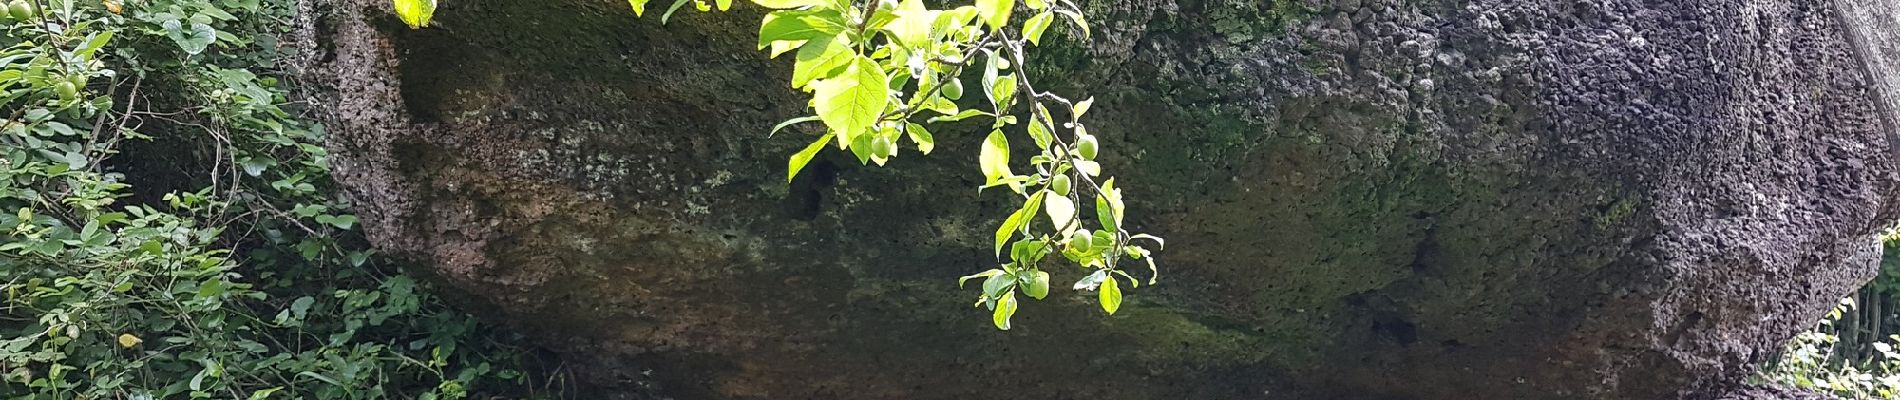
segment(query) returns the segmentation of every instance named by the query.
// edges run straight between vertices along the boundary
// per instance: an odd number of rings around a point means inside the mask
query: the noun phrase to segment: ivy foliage
[[[786,180],[791,180],[820,152],[832,147],[855,156],[862,164],[884,165],[909,148],[926,155],[936,147],[932,124],[981,118],[992,121],[975,163],[986,181],[978,190],[1006,191],[1022,202],[995,229],[993,250],[999,266],[959,279],[959,285],[981,277],[982,291],[975,304],[991,311],[994,326],[1007,331],[1022,295],[1039,300],[1048,296],[1051,276],[1043,267],[1058,255],[1084,270],[1083,278],[1070,285],[1076,291],[1095,291],[1102,310],[1113,315],[1123,303],[1120,279],[1137,288],[1143,282],[1125,271],[1123,260],[1144,261],[1152,285],[1158,272],[1148,245],[1163,246],[1161,238],[1128,231],[1123,193],[1096,160],[1102,145],[1082,121],[1094,99],[1077,100],[1037,89],[1026,72],[1027,50],[1039,45],[1060,16],[1087,39],[1089,23],[1072,0],[981,0],[953,8],[935,9],[918,0],[752,0],[756,5],[770,10],[760,22],[757,47],[775,58],[790,54],[795,58],[790,87],[809,93],[811,115],[790,119],[772,129],[773,133],[800,123],[823,123],[824,133],[789,158]],[[432,0],[393,0],[396,13],[412,27],[426,26],[436,7]],[[676,0],[661,17],[663,21],[689,3],[701,11],[731,9],[733,0]],[[1025,154],[1010,145],[1010,137],[1025,137],[1036,146]],[[966,98],[965,81],[973,76],[982,102]],[[628,0],[637,16],[646,14],[649,0]]]
[[[456,399],[482,393],[530,394],[526,354],[427,293],[425,285],[404,275],[365,249],[347,203],[333,194],[321,127],[301,120],[272,68],[288,56],[276,43],[295,7],[291,2],[251,0],[11,0],[0,20],[0,294],[0,395],[9,399],[171,399],[175,398]],[[126,169],[146,179],[130,180]]]

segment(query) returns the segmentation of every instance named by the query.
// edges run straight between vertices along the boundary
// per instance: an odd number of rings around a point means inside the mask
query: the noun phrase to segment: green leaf
[[[694,2],[694,0],[676,0],[663,14],[660,19],[662,25],[666,24],[672,15],[686,4],[690,2]]]
[[[1021,230],[1024,225],[1028,222],[1041,206],[1042,200],[1047,191],[1038,191],[1027,200],[1022,207],[1005,220],[995,233],[995,255],[1000,258],[1002,250],[1014,234]]]
[[[996,182],[1001,179],[1015,175],[1009,169],[1008,165],[1010,154],[1007,139],[999,128],[991,132],[984,142],[979,154],[979,166],[986,178],[986,184]]]
[[[988,112],[977,110],[964,110],[954,115],[929,118],[928,122],[954,122],[973,117],[982,116],[993,116],[995,115]]]
[[[1048,293],[1050,276],[1047,272],[1038,270],[1029,276],[1029,282],[1023,286],[1024,293],[1029,296],[1038,300],[1044,299]]]
[[[1077,12],[1068,10],[1058,10],[1055,12],[1062,14],[1067,17],[1082,31],[1084,40],[1090,37],[1090,30],[1086,18],[1081,14]]]
[[[1086,290],[1091,291],[1097,290],[1101,284],[1107,277],[1106,270],[1101,270],[1097,269],[1094,273],[1079,280],[1073,285],[1072,289],[1080,291]]]
[[[188,26],[182,25],[179,20],[168,20],[160,25],[166,32],[168,37],[189,55],[196,55],[207,49],[216,39],[216,31],[211,27],[203,23],[193,22]],[[409,1],[419,1],[428,3],[428,9],[421,18],[419,23],[428,23],[427,13],[432,13],[434,1],[430,0],[405,0]],[[411,26],[419,26],[416,22]],[[406,19],[405,22],[412,22]]]
[[[861,134],[853,138],[849,146],[849,150],[855,155],[862,165],[870,162],[875,154],[873,154],[872,143],[876,135],[874,134]]]
[[[395,10],[400,19],[412,29],[418,29],[429,24],[438,4],[435,0],[393,0]],[[629,0],[633,2],[637,16],[645,0]],[[167,26],[168,31],[173,30]]]
[[[1048,150],[1053,141],[1053,136],[1050,132],[1045,122],[1039,117],[1032,118],[1031,122],[1027,124],[1026,131],[1040,149]]]
[[[961,277],[958,282],[959,288],[961,288],[968,280],[980,277],[991,277],[1005,273],[1000,269],[992,269],[980,273]]]
[[[644,13],[646,5],[648,4],[650,0],[629,0],[630,5],[635,13],[637,17],[642,17]],[[423,0],[396,0],[399,4],[403,1],[425,1]]]
[[[1008,330],[1011,328],[1010,319],[1016,311],[1018,306],[1014,291],[1010,291],[1000,298],[992,316],[993,322],[996,327],[1001,330]]]
[[[1098,300],[1104,311],[1112,315],[1118,310],[1122,302],[1122,294],[1118,287],[1117,280],[1112,277],[1107,277],[1101,281],[1098,291]]]
[[[1017,278],[1005,272],[989,276],[985,281],[983,287],[984,295],[993,299],[1002,298],[1002,294],[1015,287]]]
[[[716,6],[718,10],[723,11],[728,11],[732,3],[732,0],[716,0]]]
[[[904,0],[891,14],[896,18],[883,27],[896,41],[904,46],[917,49],[923,49],[932,41],[933,25],[938,19],[941,11],[927,9],[921,0]]]
[[[914,123],[907,123],[905,131],[910,140],[916,144],[918,150],[922,153],[928,155],[934,148],[934,139],[931,134],[924,126]]]
[[[770,12],[763,20],[759,34],[758,49],[765,49],[771,42],[780,41],[813,40],[834,36],[846,30],[843,15],[834,10],[821,10],[786,10]]]
[[[1049,217],[1054,227],[1063,228],[1062,233],[1079,228],[1080,224],[1075,222],[1076,206],[1075,201],[1069,197],[1060,195],[1045,199],[1043,206],[1045,214]]]
[[[888,105],[887,76],[874,60],[857,55],[844,72],[835,77],[816,81],[811,84],[814,91],[814,105],[820,118],[846,143],[852,142],[859,135],[870,129]]]
[[[976,0],[975,4],[979,16],[994,30],[1000,29],[1006,26],[1014,5],[1014,0]]]
[[[1104,230],[1115,230],[1119,229],[1123,214],[1119,191],[1114,188],[1114,179],[1110,177],[1101,187],[1096,200],[1096,207],[1098,220]]]
[[[1089,98],[1075,103],[1072,109],[1072,119],[1079,120],[1091,107],[1094,100],[1092,96]]]
[[[1164,239],[1147,234],[1138,234],[1130,237],[1130,239],[1145,239],[1153,241],[1158,245],[1158,249],[1165,249],[1165,243]]]
[[[791,84],[793,88],[803,88],[811,81],[817,79],[828,79],[834,77],[840,69],[851,63],[855,58],[845,33],[811,40],[800,48],[796,57]]]
[[[91,36],[75,53],[80,56],[82,60],[92,60],[94,53],[105,46],[113,38],[114,33],[110,31],[106,31]]]
[[[789,160],[787,176],[787,183],[791,182],[797,175],[816,155],[821,150],[833,139],[834,135],[827,133],[809,145],[804,149],[794,154]]]
[[[775,134],[779,131],[789,126],[805,122],[818,121],[820,117],[814,116],[806,116],[804,117],[794,118],[782,122],[774,126],[768,134],[768,138]]]
[[[1014,96],[1017,92],[1016,74],[1009,74],[998,77],[989,89],[991,95],[992,103],[1000,109],[1006,109],[1010,106]]]
[[[1151,276],[1148,283],[1152,285],[1158,281],[1158,269],[1155,263],[1154,257],[1150,256],[1148,257],[1144,257],[1143,260],[1151,271]]]
[[[798,8],[820,6],[825,4],[825,1],[813,0],[752,0],[752,2],[762,7],[773,9],[793,9]]]
[[[808,41],[774,41],[769,45],[768,58],[774,59],[787,52],[801,49]]]
[[[995,182],[983,185],[979,187],[979,193],[984,189],[986,189],[998,186],[1009,186],[1013,188],[1035,181],[1035,177],[1019,175],[1000,179]]]
[[[1022,32],[1022,36],[1032,43],[1039,46],[1039,39],[1052,22],[1054,17],[1053,13],[1045,11],[1034,16],[1025,22]]]

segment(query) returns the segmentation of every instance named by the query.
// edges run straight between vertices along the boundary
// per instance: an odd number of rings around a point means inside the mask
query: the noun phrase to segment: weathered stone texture
[[[1456,0],[1135,0],[1084,4],[1097,25],[1093,42],[1038,49],[1038,82],[1099,97],[1093,130],[1106,141],[1104,162],[1130,194],[1134,227],[1169,238],[1160,285],[1132,290],[1122,314],[1103,318],[1086,297],[1063,292],[1024,307],[1012,332],[995,332],[952,278],[990,267],[989,230],[1010,210],[1001,194],[976,195],[975,129],[940,129],[936,155],[906,154],[884,169],[861,167],[841,154],[822,157],[797,182],[783,183],[783,159],[810,140],[803,132],[764,137],[774,122],[801,115],[802,98],[782,82],[790,69],[751,48],[756,12],[677,15],[670,26],[635,19],[620,0],[460,0],[443,2],[438,28],[410,32],[371,0],[315,2],[305,79],[329,112],[334,164],[378,248],[426,267],[515,326],[567,354],[591,382],[610,388],[657,383],[660,393],[682,399],[1194,398],[1601,399],[1716,398],[1875,270],[1875,230],[1895,217],[1896,167],[1885,103],[1898,83],[1887,71],[1900,62],[1892,0],[1843,5],[1809,1]]]

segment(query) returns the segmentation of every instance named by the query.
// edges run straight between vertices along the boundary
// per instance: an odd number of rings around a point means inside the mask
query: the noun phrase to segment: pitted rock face
[[[1005,196],[977,193],[976,127],[938,129],[939,150],[926,158],[908,152],[886,168],[863,168],[840,154],[825,155],[787,186],[783,159],[810,141],[806,131],[766,138],[773,123],[802,115],[802,98],[785,85],[789,62],[768,60],[752,48],[756,12],[676,15],[672,26],[637,19],[615,0],[466,0],[442,3],[439,27],[410,32],[372,0],[312,3],[305,76],[329,114],[333,163],[378,249],[422,265],[504,321],[564,353],[602,394],[741,399],[1164,398],[1559,398],[1648,399],[1752,396],[1732,388],[1785,340],[1874,273],[1874,233],[1897,213],[1892,115],[1900,53],[1900,8],[1892,0],[1822,3],[1754,0],[1650,1],[1142,0],[1085,4],[1098,29],[1086,47],[1067,34],[1038,50],[1029,73],[1058,91],[1098,97],[1091,129],[1104,140],[1103,162],[1129,192],[1133,227],[1168,238],[1160,285],[1130,290],[1121,314],[1102,317],[1087,295],[1062,292],[1024,307],[1012,332],[995,332],[953,278],[992,267],[988,231],[1010,211]],[[1057,268],[1059,282],[1081,273]]]

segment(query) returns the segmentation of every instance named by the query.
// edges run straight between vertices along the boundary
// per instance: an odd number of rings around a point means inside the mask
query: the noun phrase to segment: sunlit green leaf
[[[1022,36],[1033,44],[1039,45],[1040,38],[1044,32],[1050,25],[1054,18],[1054,14],[1050,12],[1044,11],[1032,17],[1023,24]]]
[[[1114,186],[1114,179],[1110,177],[1102,186],[1096,200],[1096,206],[1098,221],[1104,230],[1114,230],[1119,229],[1123,214],[1119,191]]]
[[[1077,281],[1072,287],[1073,290],[1084,291],[1093,291],[1098,289],[1103,280],[1107,278],[1106,270],[1096,270],[1095,272]]]
[[[894,19],[883,26],[900,44],[914,48],[922,48],[932,41],[933,24],[937,21],[941,11],[930,10],[925,7],[921,0],[904,0],[892,13]]]
[[[986,183],[994,183],[1000,179],[1015,175],[1009,169],[1008,165],[1010,154],[1007,139],[1001,130],[993,130],[985,140],[979,154],[979,166],[986,178]]]
[[[412,29],[418,29],[429,24],[437,5],[436,0],[393,0],[394,8],[399,18]],[[637,16],[643,6],[645,0],[630,0],[633,4]],[[177,24],[176,20],[171,20],[166,23]],[[167,27],[167,31],[172,31],[172,27]],[[195,54],[197,52],[189,52]]]
[[[877,135],[870,133],[867,133],[854,136],[848,148],[858,160],[861,165],[869,163],[875,155],[874,152],[873,141]]]
[[[775,41],[812,40],[829,37],[843,32],[846,28],[843,15],[834,10],[816,9],[812,10],[785,10],[770,12],[763,20],[759,34],[758,49],[764,49]]]
[[[1010,238],[1023,228],[1023,226],[1033,219],[1033,215],[1040,209],[1043,198],[1047,192],[1043,191],[1038,191],[1027,200],[1022,207],[1008,217],[995,233],[995,253],[997,257],[1001,257],[1001,251],[1009,241]]]
[[[934,139],[931,134],[924,126],[914,123],[907,123],[905,130],[910,140],[916,145],[919,152],[928,155],[934,148]]]
[[[886,83],[888,78],[875,61],[859,55],[848,65],[845,71],[832,78],[814,81],[811,85],[814,91],[814,105],[820,118],[845,142],[854,142],[859,135],[868,131],[888,105]]]
[[[979,110],[964,110],[954,115],[935,117],[928,120],[930,122],[952,122],[979,116],[994,116],[994,114]]]
[[[768,137],[774,135],[781,130],[795,124],[807,122],[818,121],[820,117],[814,116],[806,116],[804,117],[794,118],[782,122],[774,126],[768,134]]]
[[[1112,277],[1107,277],[1100,282],[1100,288],[1097,290],[1099,303],[1104,311],[1112,315],[1118,310],[1122,302],[1122,294],[1118,286],[1117,280]]]
[[[986,279],[983,285],[984,295],[993,298],[999,298],[1007,291],[1015,287],[1017,280],[1015,276],[1009,275],[1006,271],[1003,273],[995,274]]]
[[[793,88],[804,88],[811,80],[833,78],[840,69],[849,65],[855,58],[855,54],[850,47],[844,34],[839,34],[834,36],[815,39],[806,42],[798,51],[791,82]]]
[[[993,103],[998,109],[1007,109],[1012,103],[1013,97],[1017,91],[1016,74],[1007,74],[998,77],[987,90]]]
[[[1091,108],[1095,98],[1091,97],[1075,103],[1072,109],[1072,118],[1078,120]]]
[[[1052,226],[1066,228],[1059,234],[1066,234],[1066,230],[1072,230],[1078,228],[1079,224],[1075,221],[1076,207],[1075,201],[1069,196],[1057,196],[1046,198],[1043,203],[1044,212],[1051,220]]]
[[[991,28],[993,30],[1001,29],[1007,25],[1011,13],[1015,2],[1014,0],[976,0],[975,5],[978,13]]]
[[[816,155],[820,151],[835,137],[828,132],[802,150],[794,154],[790,159],[788,165],[788,169],[786,178],[788,182],[792,181],[797,175]]]
[[[1130,239],[1144,239],[1154,241],[1157,245],[1159,249],[1165,249],[1165,243],[1164,239],[1147,234],[1137,234],[1130,237]]]
[[[752,0],[752,2],[766,8],[777,9],[790,9],[824,5],[826,2],[819,0]]]
[[[980,273],[961,277],[958,282],[959,287],[962,287],[968,280],[981,277],[986,278],[996,276],[1004,273],[1004,271],[999,269],[992,269]]]
[[[1008,330],[1011,328],[1010,319],[1016,311],[1018,307],[1014,291],[1005,294],[998,299],[996,308],[993,312],[993,322],[996,327],[1001,330]]]
[[[689,2],[693,3],[704,4],[699,0],[675,0],[662,15],[660,19],[661,24],[665,24],[669,21],[671,16]]]

